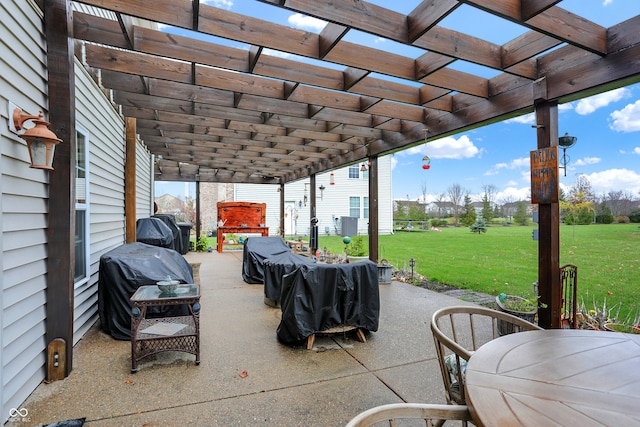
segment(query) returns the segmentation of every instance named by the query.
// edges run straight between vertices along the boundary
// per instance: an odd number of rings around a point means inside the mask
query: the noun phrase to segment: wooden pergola
[[[98,16],[72,11],[71,0],[42,0],[48,47],[50,115],[54,131],[67,142],[74,133],[73,55],[78,56],[127,119],[130,135],[138,134],[155,157],[155,180],[280,184],[310,177],[315,192],[315,174],[367,159],[372,163],[370,178],[371,224],[377,224],[377,157],[431,140],[535,111],[537,145],[521,147],[524,155],[529,151],[558,145],[558,104],[640,82],[640,15],[606,28],[562,8],[562,0],[423,0],[407,14],[394,10],[401,1],[382,7],[360,0],[264,0],[256,3],[280,13],[282,8],[327,22],[318,34],[188,0],[78,0],[109,12]],[[559,211],[557,202],[539,206],[539,276],[541,300],[549,306],[540,313],[541,326],[559,327]],[[61,172],[75,156],[72,144],[61,144],[56,153],[56,174],[51,175],[51,194],[66,194],[50,203],[60,224],[50,226],[50,238],[72,240],[73,202],[69,196],[73,171]],[[522,27],[522,34],[502,46],[446,27],[439,23],[462,8],[473,11],[479,22],[488,14]],[[351,32],[364,32],[412,48],[413,56],[405,56],[345,40]],[[455,69],[460,62],[473,63],[496,74],[491,79]],[[50,284],[74,282],[67,272],[51,273],[61,269],[50,262]],[[372,249],[377,254],[377,231],[371,229]],[[247,48],[231,47],[222,39],[238,42]],[[180,36],[162,26],[187,30]],[[133,18],[148,22],[152,25],[135,25]],[[73,242],[69,241],[68,255],[73,259]]]

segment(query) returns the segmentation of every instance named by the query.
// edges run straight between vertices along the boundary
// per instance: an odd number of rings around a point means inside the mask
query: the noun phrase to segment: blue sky
[[[525,116],[436,140],[393,154],[393,199],[414,199],[421,198],[423,186],[431,200],[438,194],[445,193],[451,185],[458,184],[469,193],[474,200],[479,200],[484,186],[491,185],[496,187],[496,201],[527,199],[530,190],[529,152],[537,147],[533,113]],[[559,106],[559,135],[569,134],[578,138],[577,143],[566,152],[569,158],[566,177],[562,175],[560,185],[565,188],[573,185],[577,176],[584,174],[589,180],[595,193],[600,196],[610,191],[626,191],[640,199],[640,83]],[[462,6],[440,24],[444,27],[465,32],[501,45],[526,31],[522,27],[502,21],[489,15],[479,19],[475,11],[473,20],[468,6]],[[640,0],[564,0],[558,6],[583,16],[605,27],[610,27],[640,13]],[[206,0],[208,4],[313,32],[321,32],[324,22],[252,0]],[[412,48],[352,30],[345,39],[412,57],[417,56]],[[405,14],[417,6],[420,0],[375,0],[369,1]],[[184,184],[156,182],[156,196],[168,193],[184,196]],[[497,72],[471,64],[455,63],[457,69],[482,75],[487,78],[493,77]],[[272,51],[265,53],[287,57],[294,60],[306,60],[285,53]],[[213,38],[214,42],[245,48],[249,46]],[[431,159],[430,170],[422,169],[422,159],[426,155]],[[184,30],[166,29],[164,30],[184,34]]]

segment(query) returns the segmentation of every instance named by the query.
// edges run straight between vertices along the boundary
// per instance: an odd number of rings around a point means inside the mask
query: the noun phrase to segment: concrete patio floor
[[[84,417],[88,427],[157,426],[342,426],[361,411],[384,403],[405,402],[446,403],[429,324],[433,312],[444,306],[471,304],[456,298],[399,282],[380,286],[381,310],[378,331],[367,334],[367,342],[361,343],[351,334],[317,337],[312,351],[302,347],[289,347],[278,342],[276,334],[281,310],[263,304],[263,286],[247,284],[242,280],[242,253],[189,253],[184,256],[191,262],[200,262],[201,294],[201,363],[196,367],[193,355],[181,353],[164,353],[142,360],[137,374],[130,373],[130,342],[115,340],[101,331],[98,322],[74,349],[74,369],[68,378],[49,384],[41,384],[21,407],[28,409],[29,420],[6,424],[25,427]]]

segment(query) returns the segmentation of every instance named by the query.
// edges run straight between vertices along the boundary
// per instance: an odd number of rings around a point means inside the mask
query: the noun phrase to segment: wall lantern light
[[[330,174],[330,185],[335,185],[334,178],[334,174],[332,171]]]
[[[323,199],[323,192],[326,188],[325,186],[321,184],[319,187],[321,198],[322,201]]]
[[[368,169],[366,164],[364,163],[362,163],[360,169],[361,172],[366,172]]]
[[[566,150],[574,145],[577,141],[577,137],[570,136],[566,132],[564,136],[559,137],[559,145],[563,151],[563,155],[561,161],[563,165],[558,167],[564,169],[564,176],[566,176],[566,166],[570,159],[566,154]]]
[[[22,113],[21,109],[17,108],[13,110],[13,122],[16,130],[23,130],[23,124],[29,120],[33,120],[34,126],[17,135],[27,142],[31,163],[30,167],[40,169],[53,170],[52,164],[54,157],[55,146],[62,141],[47,127],[51,124],[43,120],[43,114],[41,110],[38,115],[30,115]]]

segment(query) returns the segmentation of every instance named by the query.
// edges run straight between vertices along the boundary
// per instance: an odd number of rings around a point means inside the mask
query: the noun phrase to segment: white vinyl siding
[[[74,303],[74,345],[98,319],[97,306],[97,288],[99,259],[102,254],[124,243],[124,122],[81,65],[76,60],[76,120],[78,129],[87,133],[88,145],[89,192],[88,197],[89,227],[89,279],[75,288]]]
[[[7,129],[8,118],[12,115],[8,102],[14,103],[28,113],[36,115],[40,109],[48,119],[48,108],[46,98],[46,55],[42,32],[41,13],[32,1],[20,0],[3,0],[0,5],[0,91],[0,190],[0,221],[2,229],[0,240],[1,267],[0,315],[0,424],[7,420],[10,408],[18,407],[43,379],[45,358],[45,308],[46,298],[48,178],[49,172],[29,168],[29,157],[25,142]]]
[[[147,218],[153,214],[153,201],[152,192],[153,185],[152,181],[153,177],[152,170],[152,156],[145,145],[138,141],[136,145],[136,219]]]

